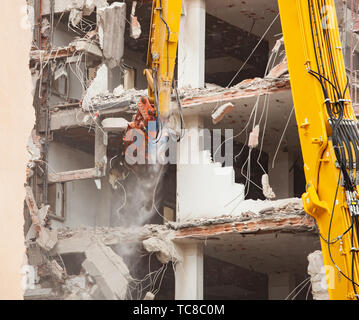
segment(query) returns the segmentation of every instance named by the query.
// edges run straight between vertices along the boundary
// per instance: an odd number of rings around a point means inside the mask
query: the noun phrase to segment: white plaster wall
[[[221,163],[210,163],[208,164],[195,164],[183,165],[179,164],[177,167],[177,217],[178,221],[183,221],[188,219],[217,217],[226,214],[236,213],[240,208],[238,204],[244,200],[244,185],[235,183],[234,167],[221,167]]]
[[[177,159],[177,220],[181,222],[188,219],[209,218],[235,213],[240,209],[239,203],[244,200],[244,185],[235,183],[235,175],[233,167],[222,167],[220,163],[213,163],[211,157],[209,150],[204,150],[204,139],[200,129],[203,125],[203,121],[197,116],[185,118],[186,131],[178,146]]]
[[[57,227],[64,226],[72,227],[89,226],[109,226],[111,210],[111,190],[107,178],[101,178],[102,190],[97,190],[94,180],[83,180],[70,182],[66,183],[65,192],[65,199],[66,220],[63,224],[54,220],[53,225]],[[94,156],[56,142],[52,142],[49,147],[49,163],[51,167],[49,170],[53,170],[57,172],[90,168],[94,166]]]

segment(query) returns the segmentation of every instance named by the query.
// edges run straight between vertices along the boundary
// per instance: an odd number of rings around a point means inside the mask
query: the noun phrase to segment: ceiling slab
[[[200,242],[204,244],[204,253],[209,256],[253,271],[269,274],[275,272],[282,272],[301,273],[305,272],[308,263],[307,259],[307,255],[316,250],[320,250],[320,243],[319,238],[315,230],[314,221],[311,217],[303,213],[299,214],[273,214],[230,223],[207,225],[201,226],[200,224],[178,230],[175,238],[177,242]]]
[[[228,23],[261,37],[272,22],[278,13],[278,0],[258,0],[254,1],[248,0],[206,0],[206,12],[227,22]],[[280,19],[278,18],[268,32],[265,38],[269,40],[273,38],[276,35],[282,33],[281,28]]]

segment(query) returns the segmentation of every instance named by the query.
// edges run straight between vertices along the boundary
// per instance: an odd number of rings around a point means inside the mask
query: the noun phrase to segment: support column
[[[205,81],[205,19],[206,15],[205,0],[184,0],[183,3],[178,46],[178,81],[179,87],[186,87],[199,88],[204,87]]]
[[[196,164],[202,163],[201,158],[201,153],[204,149],[204,143],[203,138],[200,133],[204,126],[203,119],[197,115],[193,115],[195,116],[185,117],[185,134],[177,146],[177,164],[181,165]]]
[[[178,262],[175,267],[175,300],[203,300],[203,244],[191,243],[189,244],[176,244],[176,250],[180,255],[182,261]]]
[[[268,275],[268,300],[283,300],[294,290],[295,286],[295,278],[292,274],[286,273],[273,273]]]

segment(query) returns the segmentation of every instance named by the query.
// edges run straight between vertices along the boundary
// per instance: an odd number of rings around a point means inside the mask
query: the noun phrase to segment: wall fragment
[[[109,67],[112,68],[119,66],[124,53],[124,35],[126,19],[126,4],[122,3],[115,2],[110,7],[103,8],[98,9],[98,21],[100,41],[101,46],[103,50],[103,53]]]
[[[311,278],[312,288],[313,300],[329,300],[328,288],[327,286],[325,269],[323,260],[322,251],[318,250],[308,255],[308,259],[309,263],[308,268],[308,273]]]

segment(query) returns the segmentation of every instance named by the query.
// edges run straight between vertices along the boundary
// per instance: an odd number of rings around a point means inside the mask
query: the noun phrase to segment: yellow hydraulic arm
[[[182,0],[153,0],[148,48],[147,63],[147,69],[144,70],[148,85],[148,97],[142,97],[138,103],[138,108],[137,113],[129,125],[124,138],[125,145],[124,154],[126,154],[127,147],[133,143],[136,139],[135,135],[139,129],[144,135],[147,142],[150,135],[153,140],[156,136],[156,132],[151,132],[148,128],[148,123],[159,120],[162,125],[166,126],[170,115],[170,106],[174,71],[177,52],[178,36],[180,23],[182,4]]]
[[[154,0],[153,2],[148,51],[147,64],[148,69],[144,70],[148,83],[148,94],[150,102],[158,107],[159,114],[162,119],[166,119],[169,115],[171,91],[177,51],[178,38],[181,14],[182,0]]]
[[[306,192],[302,197],[305,211],[316,219],[319,229],[328,287],[330,299],[358,299],[359,287],[358,241],[359,219],[358,193],[359,171],[359,133],[356,119],[350,99],[348,86],[337,22],[334,0],[278,0],[283,34],[289,69],[292,92],[303,158],[306,181]]]

